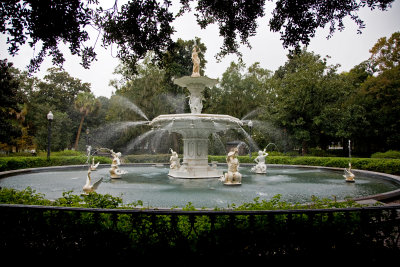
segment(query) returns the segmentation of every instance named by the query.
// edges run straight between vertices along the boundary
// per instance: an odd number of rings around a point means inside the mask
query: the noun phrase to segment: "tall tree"
[[[365,109],[365,115],[366,119],[369,123],[370,127],[364,128],[363,133],[364,145],[366,146],[367,152],[379,151],[383,151],[391,149],[400,149],[400,65],[383,71],[379,76],[372,76],[363,83],[357,96],[357,103]]]
[[[99,109],[100,104],[99,100],[95,98],[95,96],[91,93],[87,92],[83,92],[78,94],[75,101],[75,108],[79,111],[81,115],[81,119],[78,130],[74,147],[76,151],[78,148],[78,144],[83,123],[86,116],[91,113]]]
[[[388,70],[400,65],[400,32],[394,32],[390,38],[383,37],[379,39],[375,45],[371,48],[370,52],[371,54],[370,61],[375,68],[377,67],[379,72],[384,72],[382,71]]]
[[[289,134],[292,134],[302,148],[303,152],[307,152],[309,146],[326,145],[327,140],[327,136],[324,132],[324,121],[321,116],[325,110],[329,108],[338,101],[342,94],[342,88],[338,86],[336,70],[338,66],[328,66],[325,58],[321,59],[319,55],[302,50],[302,51],[291,56],[287,62],[275,72],[275,98],[271,98],[272,102],[269,111],[272,117],[279,126],[288,130]]]
[[[213,113],[228,114],[237,118],[241,118],[256,108],[261,106],[264,98],[262,97],[267,89],[268,84],[268,80],[271,76],[270,71],[260,68],[258,63],[255,63],[246,69],[246,65],[240,60],[238,63],[232,62],[228,68],[223,74],[222,78],[218,86],[207,90],[209,96],[204,107],[207,113]]]
[[[80,79],[72,77],[69,73],[61,69],[52,67],[47,70],[47,74],[43,77],[45,78],[37,84],[37,89],[33,91],[31,96],[33,101],[37,103],[42,103],[47,102],[48,104],[56,106],[60,111],[66,112],[73,108],[74,102],[77,95],[82,92],[90,92],[90,83],[83,83]]]
[[[16,115],[21,111],[18,104],[21,103],[21,99],[18,96],[19,82],[17,78],[13,75],[12,70],[12,63],[8,63],[7,60],[0,60],[0,100],[1,104],[0,111],[0,137],[1,143],[11,144],[13,137],[19,137],[21,134],[19,127],[15,125]]]

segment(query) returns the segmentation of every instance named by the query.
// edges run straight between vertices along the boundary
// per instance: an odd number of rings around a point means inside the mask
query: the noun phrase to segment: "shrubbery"
[[[109,194],[100,194],[93,192],[86,194],[74,195],[72,191],[64,192],[63,196],[53,201],[46,199],[44,194],[38,193],[29,187],[23,190],[19,190],[8,188],[0,188],[0,204],[13,204],[36,205],[91,208],[112,209],[120,208],[121,209],[143,206],[143,202],[139,200],[133,203],[123,204],[122,198],[113,196]],[[238,206],[234,205],[230,205],[228,208],[235,210],[284,210],[307,209],[338,208],[357,207],[361,207],[362,205],[350,199],[343,201],[337,202],[336,199],[330,199],[326,198],[322,199],[312,196],[309,203],[304,204],[288,202],[281,200],[281,195],[277,194],[269,200],[260,200],[259,198],[255,198],[252,202],[245,203]],[[188,211],[197,209],[189,202],[181,209]],[[224,208],[215,208],[215,210],[220,210]]]
[[[347,168],[350,161],[353,169],[357,169],[366,170],[398,175],[400,174],[400,159],[366,158],[356,158],[326,157],[307,157],[300,156],[296,157],[284,156],[269,156],[265,159],[267,164],[300,165]],[[0,157],[0,171],[40,167],[71,165],[81,165],[86,163],[87,157],[82,155],[80,156],[52,156],[49,161],[44,157]],[[144,155],[127,155],[122,158],[122,163],[168,163],[170,154],[146,154]],[[213,156],[208,156],[209,162],[216,161],[219,163],[226,163],[226,156]],[[244,156],[239,156],[240,163],[254,163],[255,153],[251,158]],[[95,156],[95,162],[100,161],[101,164],[111,164],[111,159],[106,157]]]
[[[5,171],[19,169],[31,168],[42,167],[54,166],[75,165],[80,165],[85,164],[87,160],[87,156],[52,156],[48,161],[46,157],[0,157],[0,171]],[[99,157],[95,156],[95,162],[106,163],[111,163],[111,159],[104,157]]]
[[[353,169],[366,170],[398,175],[400,174],[400,159],[389,159],[367,158],[354,158],[324,157],[299,157],[277,156],[269,156],[265,159],[267,164],[299,165],[314,166],[333,167],[342,168],[347,168],[350,161]],[[209,161],[216,161],[220,163],[226,163],[226,156],[209,156]],[[240,163],[254,163],[254,155],[251,159],[247,156],[238,156]]]
[[[170,154],[140,154],[136,155],[129,155],[123,156],[123,162],[126,163],[165,163],[169,162]]]
[[[390,151],[382,152],[378,152],[371,155],[371,158],[381,158],[396,159],[400,159],[400,151],[388,150]]]

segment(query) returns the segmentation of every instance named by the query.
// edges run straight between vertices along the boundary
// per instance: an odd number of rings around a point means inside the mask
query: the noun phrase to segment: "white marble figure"
[[[266,153],[266,149],[265,148],[262,152],[261,149],[258,153],[258,155],[255,159],[254,161],[257,163],[251,170],[253,172],[260,174],[266,173],[267,167],[265,163],[265,159],[268,155],[268,153]]]
[[[92,171],[96,171],[97,167],[98,167],[100,163],[99,161],[96,165],[94,162],[94,156],[92,159],[92,163],[90,167],[91,172]]]
[[[91,173],[91,169],[89,167],[87,175],[86,183],[83,187],[83,191],[87,194],[87,193],[92,192],[96,190],[102,181],[104,179],[102,178],[93,184],[91,184],[91,176],[90,178]]]
[[[239,162],[237,158],[238,153],[238,149],[234,147],[233,151],[229,152],[226,159],[228,166],[228,172],[224,174],[221,178],[225,185],[239,185],[241,184],[242,176],[239,172],[238,170],[239,166]]]
[[[89,146],[91,145],[87,146],[87,156],[89,157],[91,154],[91,146]]]
[[[202,101],[203,101],[203,97],[200,95],[191,94],[190,98],[189,99],[189,104],[191,112],[191,113],[196,114],[200,114],[202,110],[203,106]]]
[[[348,170],[347,168],[344,169],[344,173],[343,177],[344,177],[346,182],[355,182],[355,175],[352,173],[351,168],[351,164],[349,161],[349,166]]]
[[[193,69],[191,77],[200,77],[200,59],[198,55],[199,52],[201,52],[199,48],[199,50],[195,49],[198,47],[196,46],[194,46],[192,50],[192,55]]]
[[[109,170],[111,179],[112,178],[121,178],[121,175],[126,173],[126,171],[120,170],[118,166],[119,165],[121,164],[120,160],[121,154],[120,152],[116,153],[112,150],[110,151],[113,157],[113,158],[110,170]]]
[[[113,160],[115,160],[117,165],[120,165],[121,163],[120,158],[122,154],[120,153],[122,152],[118,152],[116,153],[112,150],[110,150],[112,157],[113,155]]]
[[[180,167],[180,160],[177,152],[172,150],[172,148],[170,148],[170,150],[172,154],[170,158],[170,169],[176,169],[176,170],[180,169],[181,165]]]

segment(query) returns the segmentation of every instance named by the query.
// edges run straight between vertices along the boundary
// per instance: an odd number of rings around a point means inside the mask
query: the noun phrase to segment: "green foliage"
[[[92,193],[81,195],[82,199],[83,204],[85,202],[84,207],[93,208],[97,208],[110,209],[119,207],[122,203],[122,199],[119,197],[113,197],[112,195],[106,194],[105,195],[99,194],[95,192],[90,192]]]
[[[46,157],[0,157],[0,171],[4,171],[20,169],[31,168],[43,167],[56,166],[75,165],[79,165],[86,164],[87,158],[86,156],[51,156],[49,161]],[[104,157],[98,157],[94,157],[96,162],[100,161],[101,165],[105,163],[110,164],[112,159]]]
[[[308,51],[305,49],[289,57],[289,60],[275,72],[274,79],[274,91],[270,94],[275,96],[268,99],[270,103],[267,104],[265,110],[265,116],[270,118],[279,128],[286,129],[289,134],[294,137],[298,145],[301,145],[304,152],[307,152],[308,147],[325,147],[328,139],[327,135],[335,136],[336,130],[331,128],[331,124],[338,115],[337,109],[337,103],[341,101],[347,89],[343,80],[336,72],[337,66],[331,66],[327,65],[327,59]]]
[[[0,191],[0,203],[5,204],[14,204],[35,205],[50,205],[51,201],[44,198],[44,195],[42,194],[37,193],[29,187],[25,189],[20,191],[13,189],[5,188],[1,188]]]
[[[63,55],[58,46],[61,43],[68,44],[71,54],[82,56],[82,65],[87,68],[90,62],[95,59],[95,53],[90,49],[82,44],[89,39],[89,35],[84,28],[91,23],[92,12],[83,1],[69,1],[8,1],[1,5],[0,13],[2,14],[0,32],[4,34],[10,34],[8,50],[11,55],[15,55],[19,52],[19,47],[23,45],[28,41],[31,47],[35,47],[38,42],[40,50],[31,61],[29,67],[31,72],[38,70],[41,63],[48,54],[52,56],[52,61],[54,65],[62,66],[65,60]]]
[[[0,143],[11,143],[13,138],[21,135],[21,131],[15,124],[15,113],[20,111],[18,104],[22,101],[19,98],[17,93],[19,85],[15,75],[12,74],[12,63],[8,63],[7,60],[0,60],[0,100],[1,104],[0,111]]]
[[[371,158],[379,158],[396,159],[400,159],[400,151],[388,150],[390,151],[382,152],[377,152],[371,155]]]
[[[69,150],[63,150],[65,151],[61,151],[51,152],[51,155],[54,156],[58,157],[61,156],[86,156],[86,154],[85,153],[81,151]],[[44,153],[43,156],[45,155]],[[40,154],[41,156],[41,153]]]
[[[171,25],[174,19],[173,13],[168,10],[170,2],[159,3],[155,0],[143,1],[134,0],[122,5],[120,10],[117,12],[113,9],[105,11],[104,14],[98,12],[97,23],[104,31],[103,42],[105,46],[116,44],[118,45],[118,51],[117,55],[124,63],[128,65],[131,70],[135,70],[136,64],[140,59],[143,59],[148,51],[153,51],[158,59],[161,59],[163,51],[167,49],[172,42],[171,36],[174,31]]]
[[[312,166],[334,167],[341,168],[347,168],[350,161],[353,168],[356,169],[373,171],[397,175],[400,174],[400,159],[389,159],[367,158],[355,158],[325,157],[316,157],[300,156],[296,157],[282,156],[269,156],[265,159],[267,164],[301,165]],[[209,156],[209,161],[216,161],[220,163],[226,163],[226,156]],[[247,156],[239,156],[238,158],[240,163],[254,163],[255,155],[251,159]]]
[[[255,198],[253,202],[241,204],[241,205],[237,207],[235,206],[231,207],[237,210],[284,210],[307,209],[321,209],[342,208],[357,207],[361,207],[362,205],[355,202],[354,200],[350,199],[343,201],[337,202],[335,196],[331,199],[325,198],[321,199],[315,196],[312,196],[310,202],[305,204],[296,203],[292,203],[286,202],[281,200],[281,195],[279,194],[274,196],[269,200],[259,200],[259,197]]]
[[[170,154],[141,154],[137,155],[127,155],[123,157],[124,162],[127,163],[167,163],[169,162]]]
[[[0,203],[7,204],[45,205],[69,207],[104,208],[105,209],[128,208],[144,205],[142,201],[135,202],[126,204],[122,204],[122,198],[113,196],[108,194],[101,194],[94,192],[87,194],[83,194],[77,195],[72,193],[72,191],[63,192],[63,196],[53,201],[45,199],[43,194],[37,193],[29,187],[24,190],[19,191],[19,190],[4,188],[0,188]],[[360,207],[361,205],[350,199],[338,202],[333,195],[331,200],[327,198],[321,199],[315,196],[312,196],[309,203],[303,204],[288,202],[281,200],[281,195],[279,194],[274,196],[269,200],[260,200],[259,197],[255,198],[252,202],[244,203],[238,206],[234,204],[227,207],[227,208],[235,210],[284,210],[307,209],[337,208],[356,207]],[[189,201],[186,206],[182,207],[182,210],[187,211],[192,211],[199,210]],[[215,208],[215,210],[224,210],[224,208]]]
[[[345,28],[343,20],[346,17],[350,17],[357,25],[360,34],[365,25],[360,17],[355,13],[367,5],[372,11],[376,8],[383,10],[388,9],[393,1],[378,0],[368,1],[349,1],[345,0],[337,1],[303,1],[299,2],[295,1],[278,0],[272,16],[269,22],[272,31],[281,33],[281,39],[284,47],[288,47],[299,48],[302,44],[306,46],[309,44],[311,37],[314,37],[315,33],[318,28],[323,28],[329,25],[329,36],[330,38],[337,29],[342,30]]]

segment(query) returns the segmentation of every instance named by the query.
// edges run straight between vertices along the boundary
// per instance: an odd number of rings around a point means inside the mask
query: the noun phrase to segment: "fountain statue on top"
[[[223,175],[220,180],[224,182],[225,185],[241,185],[242,176],[239,172],[238,170],[239,166],[239,162],[237,157],[238,155],[238,150],[239,149],[235,148],[230,152],[229,152],[226,159],[228,166],[228,172]]]
[[[198,55],[199,51],[200,53],[201,51],[199,48],[198,51],[195,45],[192,50],[192,55],[193,69],[191,77],[200,77],[200,59]]]
[[[243,124],[241,120],[228,115],[212,114],[202,114],[203,102],[203,92],[206,87],[211,87],[217,84],[217,80],[200,75],[200,62],[199,53],[201,52],[196,45],[192,51],[193,71],[191,76],[184,76],[174,80],[175,84],[188,89],[190,93],[189,102],[191,113],[160,115],[152,120],[148,125],[157,128],[164,128],[170,132],[179,133],[183,138],[183,160],[179,167],[174,164],[174,168],[170,168],[168,175],[175,178],[219,178],[223,174],[222,170],[218,170],[216,164],[209,166],[208,161],[208,137],[212,134],[230,129],[240,129]]]
[[[112,178],[121,178],[121,175],[127,173],[126,171],[122,170],[119,169],[118,165],[122,164],[120,160],[121,154],[120,152],[115,153],[113,150],[110,150],[111,154],[113,157],[113,158],[110,170],[109,170],[111,179]]]
[[[262,152],[261,149],[258,153],[258,155],[255,159],[254,161],[258,164],[251,169],[251,171],[256,173],[258,174],[262,174],[266,173],[267,167],[265,163],[265,159],[267,155],[268,157],[268,153],[266,153],[266,149],[265,148]]]

